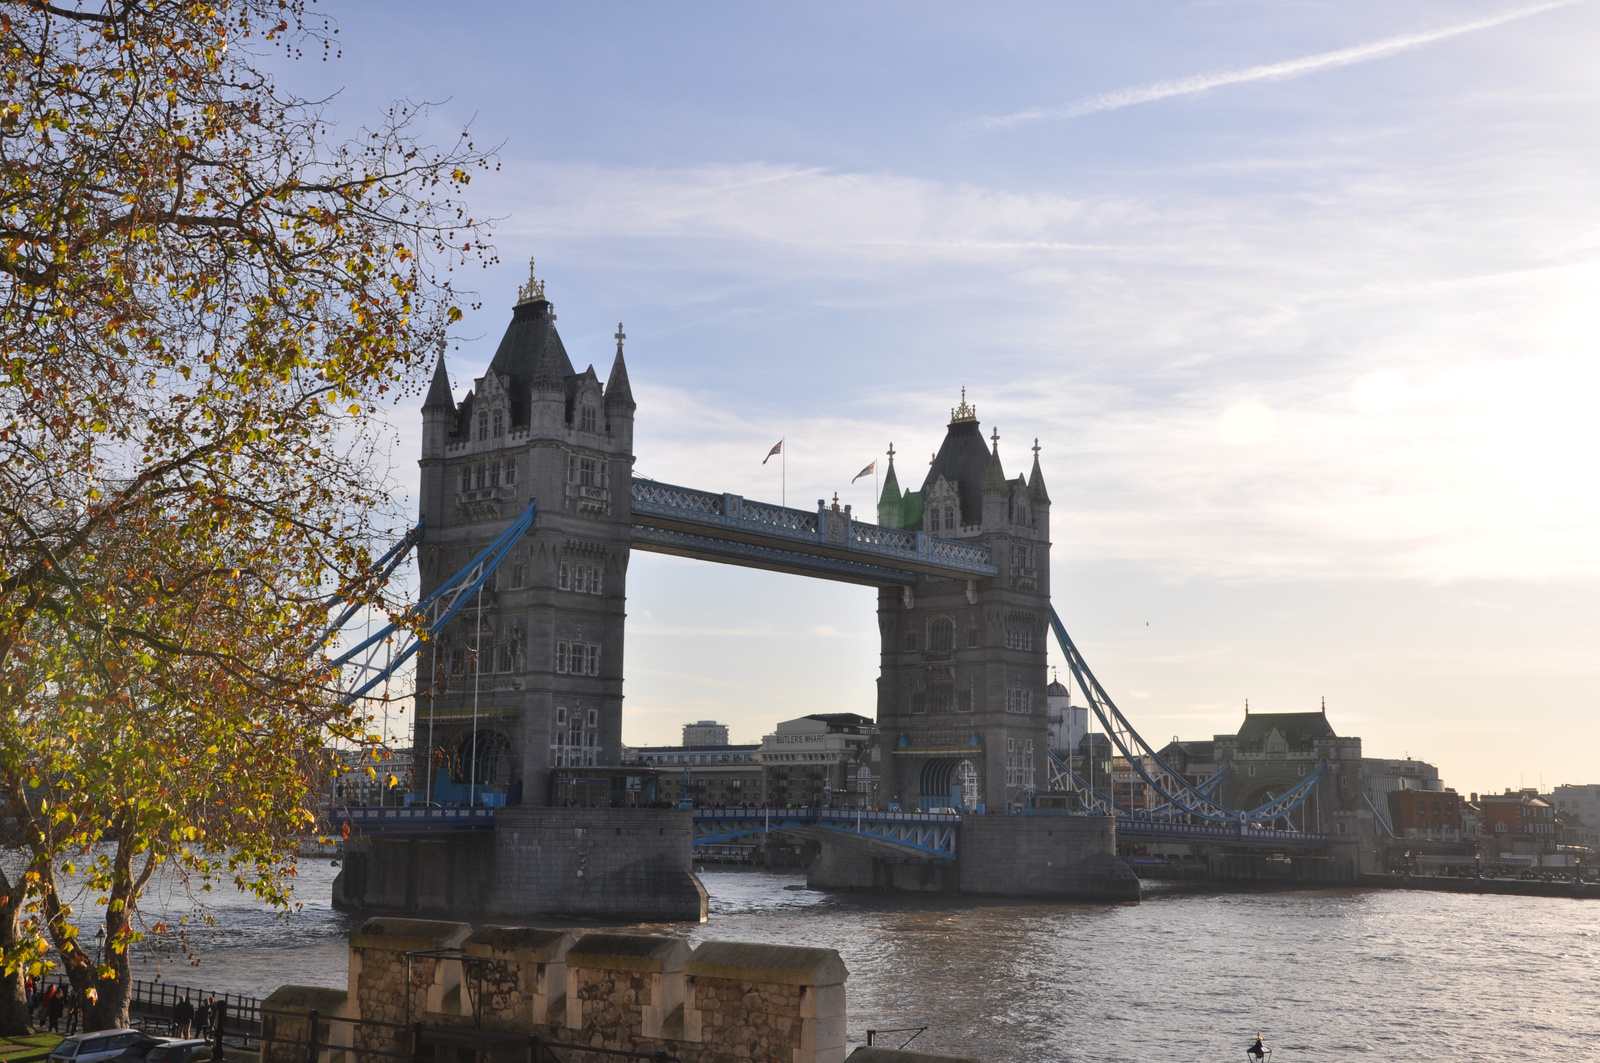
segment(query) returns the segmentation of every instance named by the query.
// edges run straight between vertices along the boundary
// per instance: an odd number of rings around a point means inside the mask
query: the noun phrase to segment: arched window
[[[493,410],[493,436],[497,438],[502,437],[504,433],[504,428],[503,411],[499,409]]]
[[[499,731],[480,731],[475,736],[470,733],[462,738],[457,749],[458,760],[454,774],[456,782],[484,786],[502,785],[509,780],[511,747],[509,739]]]
[[[592,432],[596,430],[597,420],[595,407],[584,405],[581,410],[581,426],[582,430]]]
[[[954,627],[952,621],[946,618],[938,618],[930,624],[928,648],[930,652],[946,652],[953,649],[954,635]]]
[[[487,438],[488,428],[488,416],[487,412],[480,412],[478,416],[478,431],[477,436],[480,441]]]

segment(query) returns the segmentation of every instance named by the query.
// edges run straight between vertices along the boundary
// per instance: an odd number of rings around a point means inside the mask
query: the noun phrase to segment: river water
[[[1246,1042],[1260,1029],[1279,1063],[1367,1058],[1449,1063],[1514,1059],[1600,1060],[1600,901],[1341,889],[1250,894],[1176,891],[1152,883],[1145,903],[1124,906],[980,903],[938,904],[914,898],[808,892],[797,874],[710,871],[701,875],[711,897],[711,921],[704,926],[651,928],[689,937],[836,947],[848,966],[848,1030],[852,1046],[871,1028],[928,1026],[911,1047],[971,1056],[983,1061],[1242,1061]],[[198,933],[199,965],[149,960],[136,974],[203,988],[263,996],[282,983],[345,985],[345,936],[357,922],[327,905],[333,871],[324,860],[306,860],[301,872],[302,911],[283,921],[242,899],[215,897],[216,926]]]

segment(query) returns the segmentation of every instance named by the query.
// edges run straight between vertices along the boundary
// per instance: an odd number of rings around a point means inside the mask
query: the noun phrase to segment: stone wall
[[[334,905],[341,909],[418,914],[529,917],[541,914],[654,921],[705,921],[707,896],[692,870],[693,824],[689,813],[677,810],[511,808],[498,809],[495,830],[474,835],[373,835],[344,844],[344,864],[334,886]]]
[[[835,950],[708,941],[692,951],[681,937],[626,933],[588,933],[575,940],[568,932],[485,926],[474,933],[466,923],[376,917],[350,936],[349,986],[346,991],[284,987],[268,999],[273,1009],[291,1013],[273,1017],[276,1043],[269,1046],[261,1063],[306,1063],[307,1012],[317,1009],[324,1063],[342,1063],[341,1046],[410,1054],[413,1023],[423,1023],[425,1051],[435,1059],[455,1059],[457,1049],[483,1051],[487,1060],[526,1056],[529,1035],[575,1045],[674,1055],[685,1063],[843,1063],[845,1056],[845,967]],[[561,1058],[585,1063],[589,1057],[577,1049],[560,1049]],[[354,1025],[326,1022],[335,1012],[362,1020]]]

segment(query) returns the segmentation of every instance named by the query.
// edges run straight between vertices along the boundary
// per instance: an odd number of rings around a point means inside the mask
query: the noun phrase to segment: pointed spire
[[[983,476],[982,489],[984,494],[995,494],[1004,495],[1008,494],[1010,489],[1003,471],[1001,460],[998,454],[998,428],[993,431],[993,446],[989,462]]]
[[[529,279],[525,284],[519,287],[517,306],[540,302],[547,302],[545,291],[545,282],[536,277],[534,258],[530,257],[529,262]]]
[[[455,406],[445,361],[445,344],[441,341],[432,380],[422,410],[441,409],[454,412]]]
[[[1029,478],[1030,493],[1035,504],[1049,505],[1050,501],[1042,475],[1039,457],[1040,449],[1037,437],[1033,446],[1034,460],[1033,465]]]
[[[636,410],[636,404],[633,398],[623,355],[623,341],[627,338],[620,321],[616,332],[617,348],[614,363],[606,382],[605,393],[605,401],[608,406],[617,405]]]

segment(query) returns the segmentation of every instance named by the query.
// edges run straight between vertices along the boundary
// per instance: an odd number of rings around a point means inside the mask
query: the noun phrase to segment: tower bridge
[[[921,485],[902,490],[892,456],[873,522],[823,500],[811,511],[634,477],[633,430],[636,413],[619,324],[611,369],[603,383],[592,365],[578,372],[563,345],[543,283],[530,275],[490,365],[458,402],[441,354],[423,405],[418,561],[429,641],[408,646],[363,677],[360,692],[415,654],[414,787],[423,806],[490,805],[497,853],[481,881],[504,879],[513,849],[572,849],[548,823],[569,821],[580,839],[610,820],[555,815],[581,780],[610,807],[640,803],[621,758],[627,573],[632,550],[644,550],[876,587],[880,640],[876,743],[871,756],[881,802],[903,817],[844,820],[827,812],[762,821],[761,830],[805,831],[828,838],[821,876],[843,885],[927,883],[928,871],[875,857],[867,873],[847,856],[853,844],[947,863],[960,852],[962,889],[986,881],[1059,882],[1070,864],[1107,896],[1129,890],[1115,868],[1083,860],[1115,852],[1113,823],[1136,817],[1071,771],[1052,770],[1047,702],[1046,646],[1053,632],[1107,735],[1165,801],[1165,820],[1220,841],[1294,825],[1282,806],[1252,822],[1168,766],[1120,714],[1073,647],[1050,606],[1050,502],[1036,441],[1028,474],[1006,475],[997,429],[986,439],[964,391]],[[629,875],[671,879],[679,835],[702,841],[757,830],[755,818],[732,811],[661,821],[653,848],[641,835],[603,858],[614,893]],[[361,857],[342,887],[345,904],[398,903],[373,882],[386,875],[419,882],[415,846]],[[350,813],[351,826],[374,839],[452,823],[453,845],[473,844],[485,825],[422,815]],[[952,811],[1037,812],[1056,804],[1058,815],[938,819]],[[575,872],[587,891],[599,888],[587,862]],[[1028,849],[1038,868],[1019,872],[1018,849]],[[371,637],[360,650],[404,634],[398,628]],[[1160,826],[1126,827],[1151,836]]]

